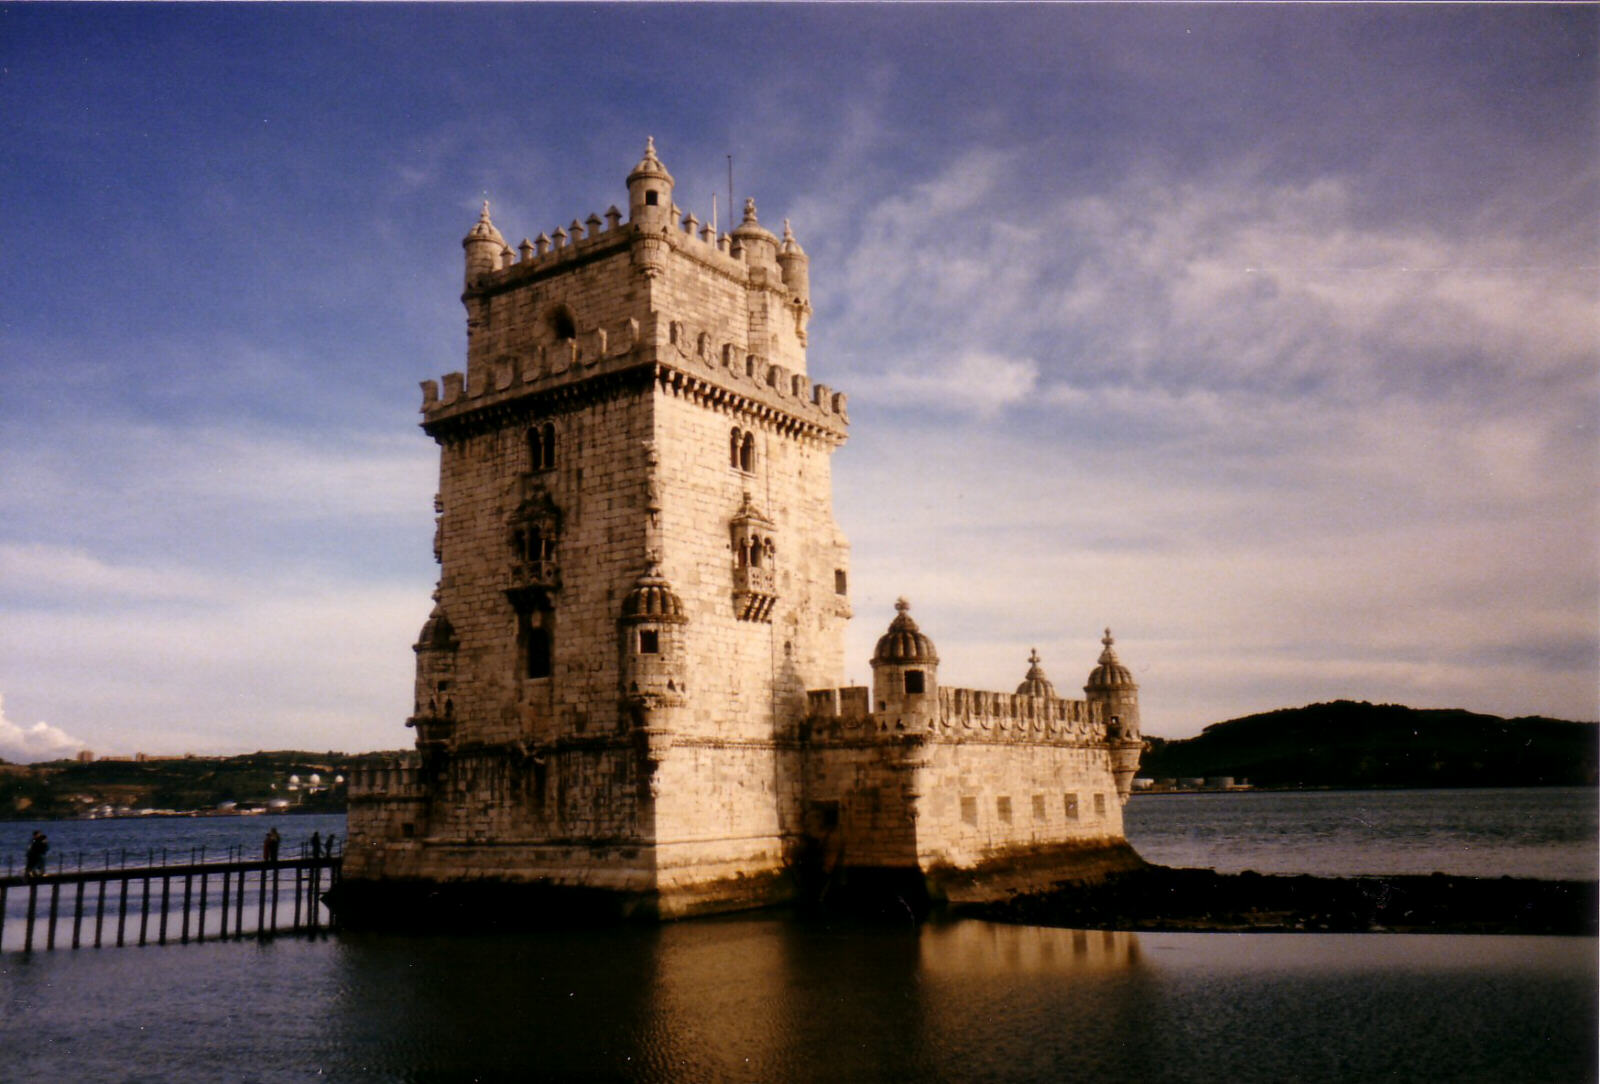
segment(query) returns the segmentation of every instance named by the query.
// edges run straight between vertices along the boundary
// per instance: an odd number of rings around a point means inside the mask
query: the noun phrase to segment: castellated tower
[[[781,239],[761,224],[752,200],[735,228],[721,235],[674,205],[674,180],[651,144],[626,179],[627,203],[510,246],[484,209],[465,237],[466,370],[422,383],[422,428],[440,445],[434,607],[417,640],[411,751],[353,773],[341,908],[348,922],[407,921],[443,906],[528,923],[563,908],[665,917],[746,907],[855,886],[923,900],[1137,863],[1122,837],[1121,805],[1139,758],[1137,688],[1106,642],[1083,701],[1058,698],[1035,658],[1017,694],[951,689],[938,683],[938,654],[901,602],[872,659],[873,687],[841,687],[850,550],[833,517],[830,458],[847,438],[846,396],[808,377],[809,261],[786,222]]]
[[[651,144],[627,178],[627,218],[616,207],[510,246],[484,209],[464,239],[467,370],[423,383],[422,427],[441,447],[435,555],[441,565],[435,608],[416,646],[415,755],[369,773],[352,804],[348,878],[394,884],[487,881],[604,889],[629,906],[671,914],[765,901],[799,824],[799,736],[808,688],[840,684],[849,546],[832,518],[830,455],[847,438],[846,396],[808,379],[808,259],[786,224],[782,240],[760,223],[753,200],[732,232],[718,235],[675,206],[673,178]]]

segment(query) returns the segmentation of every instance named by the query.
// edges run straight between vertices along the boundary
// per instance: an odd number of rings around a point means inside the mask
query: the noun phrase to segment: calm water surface
[[[1480,876],[1594,880],[1600,875],[1600,852],[1597,848],[1599,793],[1593,787],[1379,791],[1257,792],[1134,796],[1124,808],[1126,836],[1146,860],[1169,866],[1213,868],[1223,872],[1304,873],[1324,875],[1445,873]]]
[[[1580,1080],[1593,1078],[1597,978],[1594,939],[1348,935],[1133,934],[998,926],[972,921],[907,928],[808,926],[772,917],[683,923],[656,930],[618,929],[472,938],[363,936],[0,957],[0,1046],[10,1080],[279,1080],[324,1075],[388,1080],[593,1077],[640,1080],[1132,1080]]]
[[[805,924],[774,917],[740,917],[642,929],[565,930],[540,934],[412,938],[371,935],[0,954],[0,1081],[291,1080],[323,1075],[380,1080],[587,1078],[634,1080],[1171,1080],[1176,1081],[1595,1080],[1596,939],[1394,935],[1138,934],[1013,927],[966,921],[912,928]],[[1173,864],[1330,873],[1434,871],[1594,876],[1594,792],[1459,791],[1212,795],[1135,798],[1127,807],[1129,835],[1148,858]],[[258,851],[268,818],[68,822],[45,825],[59,851],[158,848]],[[314,830],[344,834],[342,818],[275,818],[288,852]],[[34,825],[0,823],[0,854],[20,853]]]

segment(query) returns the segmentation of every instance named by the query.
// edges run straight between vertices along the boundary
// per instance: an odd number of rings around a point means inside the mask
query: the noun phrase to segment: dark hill
[[[1336,701],[1248,716],[1210,725],[1197,737],[1181,740],[1150,739],[1139,773],[1156,779],[1231,776],[1259,786],[1438,786],[1595,785],[1600,754],[1600,726],[1533,716],[1509,719],[1454,709],[1414,709],[1397,705]]]

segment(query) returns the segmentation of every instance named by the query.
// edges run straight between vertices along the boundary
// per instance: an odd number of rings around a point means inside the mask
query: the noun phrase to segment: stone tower
[[[510,247],[484,207],[465,238],[466,371],[423,382],[422,427],[440,446],[435,605],[417,640],[412,750],[351,775],[349,833],[339,905],[348,922],[409,921],[446,907],[528,923],[563,907],[668,917],[778,902],[806,892],[905,901],[982,897],[1139,864],[1123,837],[1121,809],[1140,755],[1137,686],[1106,640],[1082,701],[1058,697],[1035,654],[1016,694],[950,687],[939,682],[939,654],[901,601],[871,660],[872,687],[840,686],[850,553],[832,514],[831,455],[847,438],[846,397],[808,378],[809,262],[786,222],[781,240],[762,225],[750,200],[739,225],[722,235],[674,205],[674,181],[651,143],[626,179],[628,202]]]
[[[651,144],[627,178],[627,218],[615,207],[510,247],[485,208],[464,239],[467,368],[423,384],[422,427],[440,445],[436,605],[416,646],[415,755],[380,768],[352,796],[348,882],[389,886],[477,882],[602,891],[624,908],[671,915],[764,901],[780,871],[801,807],[800,733],[810,688],[840,684],[849,549],[832,516],[830,454],[846,440],[845,396],[808,379],[805,330],[810,313],[807,258],[786,223],[782,240],[761,225],[753,200],[735,229],[719,235],[674,204],[674,180]]]

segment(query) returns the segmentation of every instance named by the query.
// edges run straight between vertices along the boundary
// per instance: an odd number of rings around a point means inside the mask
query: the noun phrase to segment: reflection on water
[[[1594,1074],[1595,939],[1329,935],[1131,934],[999,926],[971,921],[906,928],[803,924],[775,918],[736,918],[647,929],[593,929],[516,936],[410,938],[382,935],[0,957],[0,1034],[5,1080],[273,1079],[325,1074],[392,1080],[517,1076],[651,1080],[1058,1080],[1089,1076],[1167,1080],[1588,1079]]]

